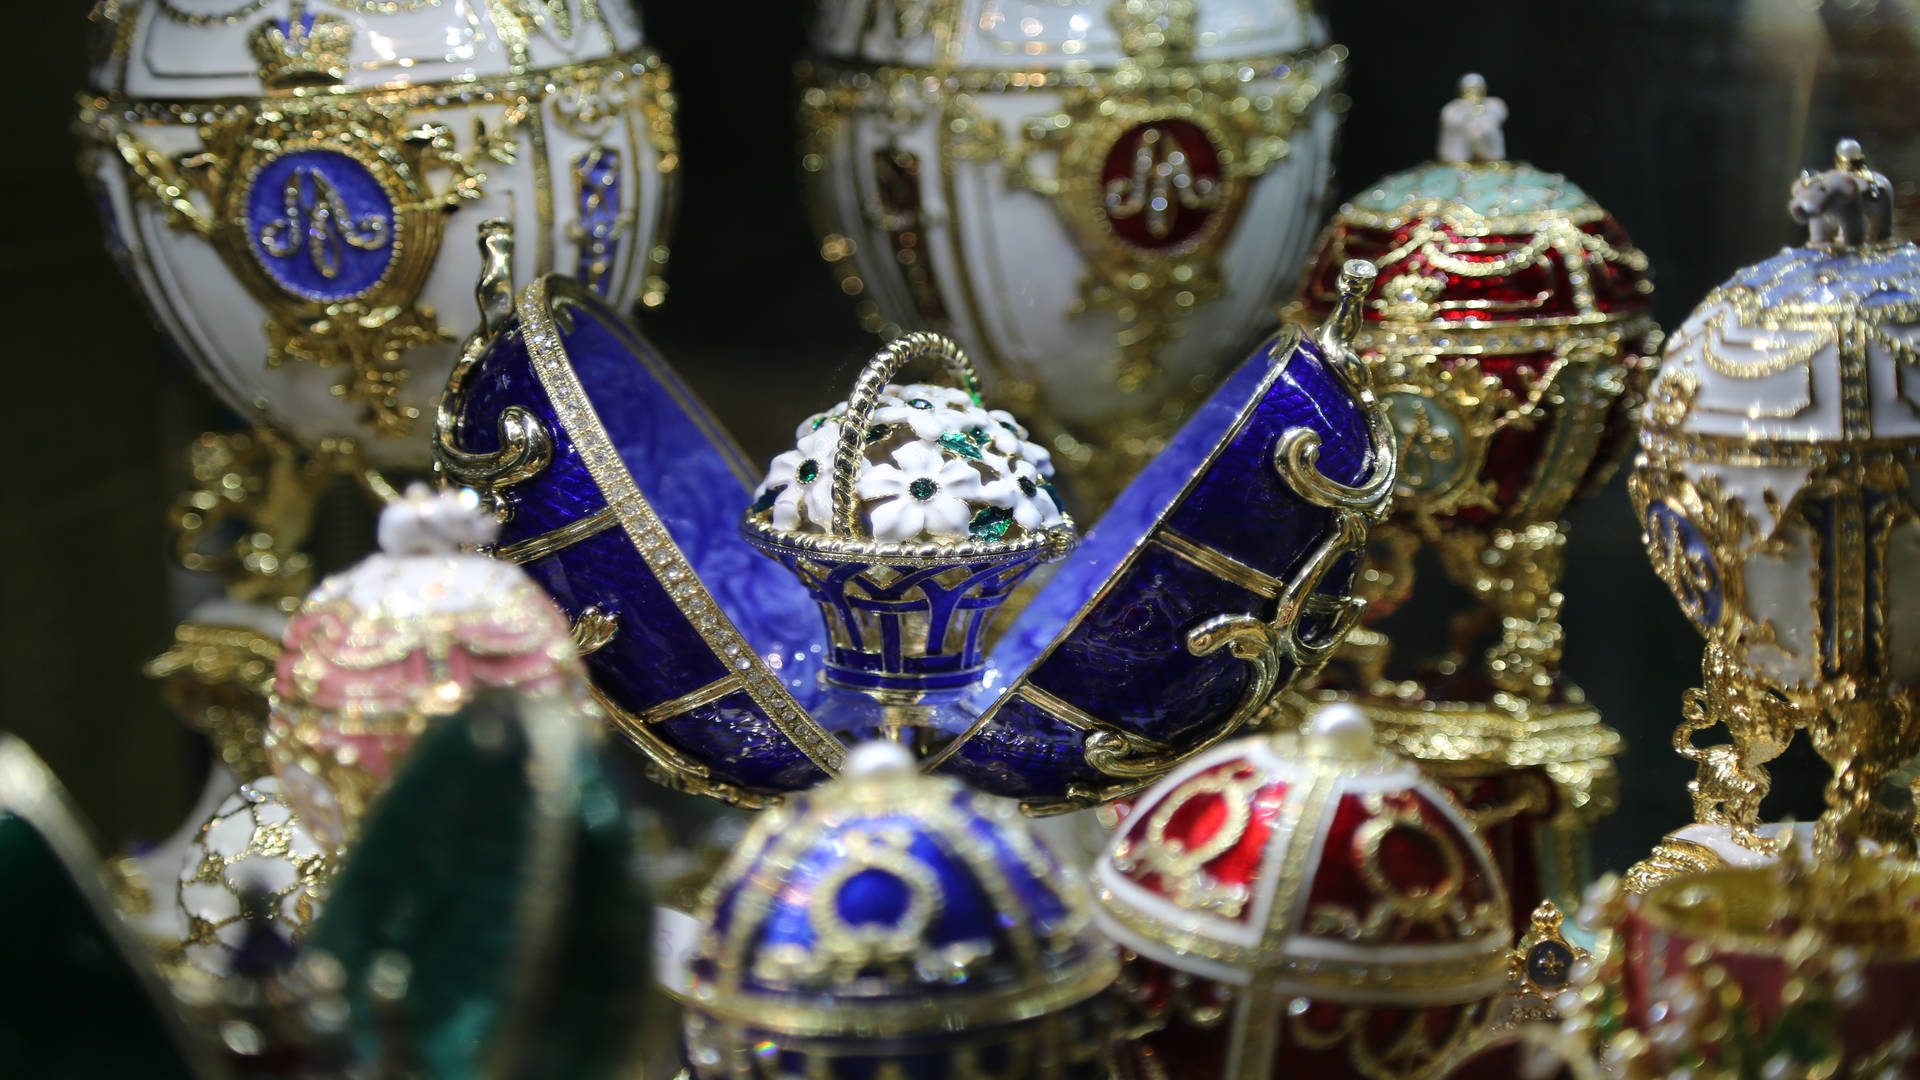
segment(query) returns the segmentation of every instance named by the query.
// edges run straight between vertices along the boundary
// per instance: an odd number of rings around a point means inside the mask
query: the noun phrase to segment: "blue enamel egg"
[[[1095,805],[1136,791],[1178,762],[1242,728],[1272,695],[1323,663],[1359,613],[1350,591],[1369,524],[1385,512],[1395,465],[1386,418],[1340,332],[1372,278],[1356,266],[1346,308],[1314,337],[1288,328],[1259,348],[1205,404],[1075,548],[990,649],[979,649],[991,611],[969,624],[962,664],[942,667],[940,722],[888,732],[834,721],[857,660],[891,673],[900,657],[856,655],[816,551],[753,549],[756,471],[656,352],[590,291],[558,275],[534,282],[466,349],[441,404],[434,453],[443,478],[479,490],[504,519],[496,555],[519,562],[572,615],[601,704],[662,781],[744,805],[762,806],[835,775],[850,744],[883,733],[913,747],[924,771],[951,776],[1044,813]],[[860,569],[864,594],[963,564],[973,545],[878,548]],[[890,676],[868,689],[879,708],[922,700]],[[933,605],[924,592],[899,603]]]
[[[896,743],[875,742],[855,748],[844,776],[763,815],[707,890],[697,917],[703,929],[691,956],[687,1055],[697,1077],[739,1077],[761,1048],[787,1063],[765,1075],[818,1075],[795,1061],[883,1056],[1009,1055],[1025,1044],[1060,1046],[1091,1015],[1083,1007],[1110,985],[1118,971],[1118,957],[1094,927],[1090,900],[1077,874],[1046,851],[1011,802],[978,794],[950,779],[918,775],[912,754]]]

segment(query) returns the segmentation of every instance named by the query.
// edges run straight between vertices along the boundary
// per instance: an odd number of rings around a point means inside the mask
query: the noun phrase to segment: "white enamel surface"
[[[212,764],[200,795],[175,832],[138,854],[128,856],[139,870],[148,894],[149,910],[143,915],[126,915],[130,924],[145,938],[163,942],[179,942],[186,933],[185,917],[174,898],[177,883],[190,858],[201,827],[238,787],[238,780],[232,772],[216,760]]]
[[[1160,803],[1189,779],[1227,761],[1253,761],[1263,784],[1278,780],[1289,781],[1288,800],[1303,798],[1315,778],[1316,762],[1300,756],[1300,742],[1259,736],[1227,743],[1189,761],[1151,786],[1113,835],[1108,851],[1094,864],[1097,887],[1115,903],[1156,924],[1192,932],[1218,942],[1249,949],[1266,942],[1278,944],[1288,959],[1388,965],[1475,957],[1507,947],[1504,935],[1490,934],[1481,940],[1437,944],[1363,945],[1300,934],[1312,880],[1298,882],[1290,913],[1273,910],[1282,880],[1281,864],[1294,839],[1283,811],[1266,843],[1244,921],[1181,905],[1136,884],[1114,864],[1131,823],[1155,812]],[[1319,868],[1340,795],[1418,790],[1446,816],[1460,835],[1475,834],[1450,797],[1433,786],[1406,760],[1377,751],[1376,765],[1352,764],[1334,780],[1321,818],[1299,824],[1314,831],[1306,867]],[[1124,947],[1184,972],[1244,986],[1256,976],[1284,992],[1310,992],[1331,1001],[1343,995],[1326,987],[1280,979],[1167,947],[1141,936],[1112,916],[1103,904],[1095,908],[1104,930]],[[1457,986],[1438,991],[1438,999],[1452,1000],[1497,988],[1504,980],[1497,975],[1480,986]],[[1471,854],[1488,882],[1501,882],[1484,844],[1474,843]],[[1393,1001],[1410,1001],[1406,991],[1395,990]],[[1495,903],[1504,912],[1505,896],[1496,896]]]
[[[294,818],[273,777],[258,779],[229,794],[205,821],[178,865],[174,904],[181,919],[199,919],[220,925],[210,943],[182,942],[186,961],[216,975],[226,973],[229,951],[239,946],[248,931],[239,903],[245,889],[257,887],[274,893],[287,892],[273,918],[286,930],[305,926],[295,909],[304,894],[297,888],[302,873],[294,861],[320,858],[323,850]],[[202,859],[210,856],[229,861],[218,882],[197,881]],[[283,852],[270,833],[262,837],[262,849],[240,857],[262,832],[285,826],[287,845]],[[305,893],[303,897],[317,908],[319,898]],[[245,795],[247,788],[255,793],[256,799]]]
[[[493,13],[517,7],[541,18],[525,38],[525,59],[529,68],[542,68],[588,60],[639,46],[641,25],[627,0],[563,0],[573,23],[567,35],[543,13],[544,0],[400,0],[393,14],[368,13],[349,0],[309,0],[304,6],[309,14],[342,18],[354,31],[344,85],[356,88],[414,85],[508,74],[516,57],[507,44],[515,33],[503,34]],[[121,91],[136,97],[199,98],[258,95],[262,90],[249,38],[260,24],[290,17],[295,0],[148,0],[122,5],[131,21],[125,58],[95,66],[90,80],[96,89]],[[244,11],[231,21],[191,22],[188,18],[224,15]],[[596,10],[601,18],[584,17]]]
[[[1842,366],[1838,348],[1830,342],[1816,350],[1805,364],[1755,377],[1728,375],[1717,369],[1763,368],[1776,353],[1809,344],[1820,335],[1811,330],[1742,325],[1725,300],[1697,308],[1670,340],[1661,372],[1684,373],[1698,384],[1692,409],[1679,427],[1687,433],[1801,441],[1841,439]],[[1875,438],[1920,438],[1920,377],[1879,342],[1868,344],[1866,376],[1869,426]],[[1888,335],[1913,347],[1920,347],[1920,326],[1888,328]],[[1720,321],[1718,333],[1709,333],[1708,322]],[[1709,363],[1708,348],[1716,355]]]
[[[814,41],[823,55],[863,59],[886,64],[928,65],[943,57],[970,67],[1053,69],[1077,63],[1110,64],[1123,56],[1120,38],[1109,17],[1112,0],[960,0],[953,24],[958,30],[949,39],[932,32],[900,37],[901,12],[908,26],[920,25],[914,13],[938,9],[933,0],[821,0],[814,27]],[[1295,0],[1200,0],[1194,54],[1202,61],[1291,52],[1324,38],[1320,20]]]
[[[816,182],[826,190],[826,221],[856,241],[854,258],[868,293],[888,320],[910,328],[926,325],[901,275],[883,218],[874,153],[894,147],[919,157],[924,249],[953,334],[973,357],[988,385],[1005,375],[1033,377],[1042,385],[1041,409],[1080,430],[1104,421],[1149,413],[1166,396],[1188,393],[1195,378],[1219,371],[1244,356],[1303,267],[1322,214],[1338,120],[1328,90],[1321,93],[1289,138],[1289,154],[1246,183],[1246,201],[1218,257],[1222,293],[1175,320],[1179,337],[1155,356],[1164,374],[1136,392],[1115,385],[1121,320],[1106,307],[1075,313],[1089,265],[1054,197],[1010,184],[1005,166],[952,153],[938,103],[924,99],[901,111],[890,106],[859,115],[836,132]],[[1287,3],[1201,3],[1201,26],[1218,28],[1199,59],[1265,58],[1327,44],[1325,28]],[[1019,133],[1030,119],[1059,112],[1065,94],[1047,89],[973,93],[970,103],[1007,133]],[[1115,46],[1101,56],[1032,56],[968,43],[960,67],[1030,70],[1070,59],[1103,68],[1119,57]],[[991,5],[1034,9],[1050,25],[1082,17],[1111,37],[1106,0],[1097,3]],[[849,55],[844,33],[865,17],[828,3],[822,17],[839,31],[815,39],[822,55]],[[1030,169],[1043,179],[1058,176],[1058,154],[1047,148],[1030,155]],[[1249,67],[1239,88],[1254,98],[1283,87]],[[926,62],[875,47],[859,58],[875,62]]]
[[[478,324],[474,293],[481,266],[476,229],[489,218],[505,218],[515,226],[514,274],[522,284],[547,271],[576,272],[583,243],[571,234],[579,219],[572,163],[594,145],[619,152],[622,208],[629,213],[606,287],[616,309],[631,307],[644,290],[651,248],[662,231],[666,200],[659,155],[646,138],[639,79],[632,74],[621,84],[634,99],[599,139],[582,138],[561,125],[551,96],[539,105],[545,155],[523,130],[513,164],[486,158],[484,192],[447,213],[435,260],[418,297],[453,340],[412,347],[402,355],[409,373],[399,401],[421,413],[404,436],[382,436],[364,422],[365,408],[334,393],[346,372],[295,359],[269,369],[266,323],[271,316],[207,238],[168,222],[156,201],[136,194],[139,186],[113,152],[87,142],[86,170],[99,184],[102,206],[128,250],[128,268],[156,321],[206,382],[243,418],[269,423],[310,448],[329,436],[354,437],[376,466],[426,467],[432,410],[463,340]],[[95,71],[94,87],[169,102],[212,97],[258,97],[266,93],[244,36],[251,25],[287,14],[288,0],[276,0],[235,27],[190,25],[167,19],[150,3],[137,6],[133,58],[123,79],[111,70]],[[376,40],[460,39],[467,31],[472,0],[452,0],[393,16],[358,14],[315,0],[309,10],[341,15],[362,28],[355,36],[356,55]],[[579,25],[565,49],[534,36],[528,53],[535,68],[604,58],[640,43],[638,27],[621,0],[599,0],[607,21]],[[472,63],[415,65],[379,73],[354,71],[352,85],[426,85],[505,75],[506,62],[490,29],[487,48]],[[476,100],[408,111],[407,125],[445,124],[461,152],[472,155],[475,124],[499,131],[507,105]],[[133,124],[140,142],[169,157],[204,150],[194,124]],[[436,194],[450,183],[447,169],[434,168],[423,179]],[[551,194],[552,220],[542,224],[537,196],[543,181]],[[163,60],[181,70],[177,77],[156,74]],[[229,10],[242,0],[221,0]]]

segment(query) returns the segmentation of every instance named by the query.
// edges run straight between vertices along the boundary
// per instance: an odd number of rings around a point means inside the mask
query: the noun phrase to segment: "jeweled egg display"
[[[1897,846],[1910,845],[1912,821],[1879,803],[1880,786],[1920,748],[1915,689],[1920,685],[1920,622],[1902,599],[1920,586],[1920,526],[1915,517],[1920,404],[1911,376],[1920,334],[1920,247],[1888,236],[1893,185],[1868,167],[1858,143],[1845,140],[1831,169],[1804,175],[1791,192],[1790,213],[1809,227],[1809,240],[1742,270],[1706,297],[1670,339],[1651,397],[1631,489],[1655,567],[1709,643],[1705,688],[1690,701],[1677,744],[1699,767],[1693,790],[1697,820],[1753,852],[1776,846],[1755,831],[1770,781],[1766,769],[1802,727],[1834,771],[1819,832],[1822,851],[1832,856],[1861,838]],[[1698,747],[1694,737],[1719,723],[1731,742]],[[1736,852],[1708,853],[1706,865],[1725,864]]]
[[[460,547],[485,544],[497,528],[471,492],[435,492],[417,484],[405,499],[383,510],[380,522],[381,551],[320,583],[288,623],[271,695],[265,747],[268,758],[303,826],[331,852],[348,843],[360,816],[384,788],[414,742],[436,718],[453,714],[486,687],[565,697],[590,710],[585,676],[567,621],[546,595],[517,568]]]
[[[1490,853],[1455,800],[1405,760],[1378,748],[1366,717],[1349,705],[1332,705],[1315,714],[1303,734],[1262,735],[1229,742],[1195,758],[1159,781],[1136,801],[1095,870],[1097,917],[1128,955],[1119,985],[1130,1040],[1118,1050],[1118,1076],[1128,1079],[1289,1076],[1436,1077],[1499,1020],[1513,936],[1505,891]]]
[[[1270,318],[1270,299],[1293,281],[1321,208],[1339,116],[1336,93],[1346,56],[1308,5],[1289,0],[1088,0],[1043,4],[983,0],[828,0],[815,18],[812,61],[803,67],[803,167],[812,187],[822,251],[869,328],[887,338],[919,326],[950,334],[980,361],[988,389],[1035,419],[1088,499],[1102,507],[1162,445]]]
[[[1350,595],[1357,550],[1388,497],[1393,457],[1385,421],[1342,337],[1372,276],[1356,266],[1346,311],[1313,339],[1291,329],[1265,344],[1211,397],[989,650],[982,647],[992,613],[1037,559],[1065,554],[1073,532],[1046,480],[1047,455],[984,398],[962,349],[936,334],[908,334],[873,357],[843,404],[808,416],[792,450],[756,471],[648,345],[588,290],[557,276],[533,282],[511,303],[499,277],[485,299],[492,316],[451,378],[435,446],[443,475],[480,491],[503,519],[495,554],[521,564],[573,617],[602,705],[665,781],[731,801],[759,806],[835,773],[848,743],[882,735],[913,746],[925,767],[1047,811],[1089,806],[1138,788],[1186,755],[1237,730],[1276,689],[1321,663],[1358,614]],[[936,381],[915,384],[905,370],[932,364]]]
[[[95,7],[98,46],[80,113],[84,171],[97,188],[111,248],[168,335],[232,409],[311,448],[330,437],[352,437],[376,464],[425,465],[428,445],[418,414],[433,401],[453,360],[478,261],[467,243],[442,244],[487,217],[511,217],[526,236],[525,271],[574,273],[617,305],[661,302],[670,183],[678,166],[670,82],[626,0],[410,0],[374,4],[336,0],[106,0]]]
[[[1392,518],[1375,532],[1369,566],[1370,621],[1388,616],[1413,588],[1413,553],[1430,545],[1444,572],[1472,598],[1451,624],[1451,655],[1394,657],[1388,637],[1370,626],[1351,639],[1338,678],[1321,688],[1319,700],[1343,698],[1362,705],[1392,746],[1445,774],[1472,804],[1505,820],[1488,838],[1511,877],[1517,920],[1548,896],[1568,904],[1586,877],[1584,833],[1610,802],[1619,737],[1559,674],[1566,510],[1575,499],[1604,483],[1627,448],[1657,344],[1647,259],[1608,212],[1572,180],[1508,158],[1502,126],[1508,107],[1471,74],[1441,112],[1436,160],[1381,179],[1339,209],[1323,235],[1293,311],[1316,319],[1335,302],[1335,276],[1346,259],[1363,258],[1377,267],[1381,283],[1356,340],[1398,429],[1402,462]]]
[[[914,1076],[1105,1077],[1103,1028],[1087,1019],[1119,967],[1112,948],[1094,927],[1085,887],[1075,872],[1045,850],[1011,802],[976,794],[952,779],[920,776],[912,753],[895,744],[869,743],[850,752],[844,776],[761,816],[707,891],[697,916],[702,928],[691,957],[685,1049],[694,1077],[869,1077],[883,1062],[915,1062]]]

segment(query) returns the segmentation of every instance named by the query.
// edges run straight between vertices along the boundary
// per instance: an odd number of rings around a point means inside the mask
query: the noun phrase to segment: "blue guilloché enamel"
[[[939,737],[960,737],[934,768],[990,792],[1045,804],[1112,782],[1087,761],[1087,731],[1036,707],[1017,691],[1028,686],[1112,728],[1176,750],[1206,738],[1244,707],[1254,669],[1226,649],[1196,656],[1188,635],[1205,621],[1228,614],[1274,619],[1275,597],[1217,575],[1151,541],[1161,536],[1197,543],[1273,582],[1293,581],[1335,531],[1335,511],[1308,502],[1291,488],[1273,462],[1287,432],[1305,428],[1320,439],[1318,466],[1328,479],[1353,487],[1368,481],[1377,461],[1364,409],[1312,341],[1286,334],[1267,343],[1222,385],[1054,573],[980,666],[977,635],[958,653],[926,660],[951,667],[912,674],[954,679],[959,724]],[[739,533],[754,476],[728,437],[645,342],[585,293],[570,297],[555,322],[564,356],[634,484],[720,609],[751,645],[750,655],[723,658],[649,568],[628,531],[614,527],[524,565],[575,619],[592,606],[617,617],[618,631],[587,659],[597,688],[626,713],[648,716],[648,730],[717,781],[763,797],[810,787],[826,772],[745,692],[661,710],[738,670],[768,672],[811,714],[832,697],[821,681],[832,648],[817,603],[791,569],[754,551]],[[458,443],[472,452],[495,450],[500,415],[512,405],[527,409],[552,436],[553,458],[539,474],[502,492],[510,513],[499,542],[504,548],[590,517],[609,505],[533,367],[518,317],[489,344],[456,401]],[[1321,583],[1323,594],[1348,594],[1358,559],[1346,558]],[[863,677],[842,663],[836,680]]]

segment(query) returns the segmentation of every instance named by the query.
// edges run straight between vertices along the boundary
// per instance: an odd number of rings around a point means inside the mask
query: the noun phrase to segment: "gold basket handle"
[[[977,404],[981,404],[977,376],[969,359],[959,345],[941,334],[915,330],[891,341],[867,363],[850,393],[834,461],[832,498],[833,536],[853,539],[858,531],[857,479],[864,459],[864,443],[871,413],[877,405],[880,393],[904,367],[920,359],[939,359],[947,372]]]

